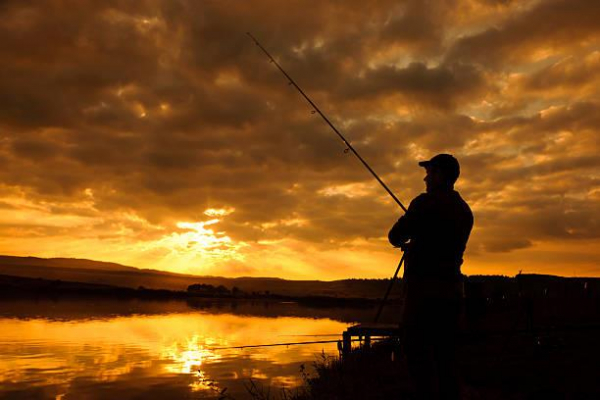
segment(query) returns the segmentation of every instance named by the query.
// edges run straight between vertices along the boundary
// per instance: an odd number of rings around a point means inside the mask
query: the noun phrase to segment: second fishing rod
[[[407,209],[402,203],[382,180],[369,165],[360,155],[351,144],[339,131],[317,106],[300,87],[294,80],[259,42],[249,31],[247,34],[251,39],[266,55],[270,60],[288,80],[289,84],[295,88],[314,109],[313,113],[318,113],[322,118],[337,135],[342,141],[348,150],[352,152],[379,183],[400,207],[405,213]],[[404,261],[404,253],[398,265],[398,266],[385,294],[382,302],[375,317],[374,322],[377,322],[381,314],[384,305],[401,268]]]

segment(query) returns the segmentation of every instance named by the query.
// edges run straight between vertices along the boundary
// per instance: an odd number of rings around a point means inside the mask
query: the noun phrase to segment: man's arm
[[[419,217],[419,210],[420,210],[424,195],[420,195],[411,202],[407,211],[406,214],[399,218],[389,232],[388,237],[389,242],[396,247],[401,247],[406,244],[407,241],[413,237]]]

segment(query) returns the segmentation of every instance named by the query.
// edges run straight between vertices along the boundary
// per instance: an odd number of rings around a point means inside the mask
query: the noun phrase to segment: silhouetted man
[[[403,325],[405,329],[405,344],[408,366],[415,383],[419,398],[428,399],[434,397],[436,374],[440,399],[459,399],[459,389],[455,354],[456,348],[456,334],[463,293],[461,266],[465,249],[473,224],[473,215],[468,205],[454,189],[454,184],[460,173],[459,162],[450,154],[438,154],[430,160],[418,163],[426,169],[426,193],[421,194],[412,201],[405,215],[398,220],[389,232],[389,241],[395,246],[405,248],[405,271],[404,275],[406,292]]]

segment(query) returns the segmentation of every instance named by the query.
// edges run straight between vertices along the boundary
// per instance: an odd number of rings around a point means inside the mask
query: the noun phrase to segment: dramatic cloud
[[[543,273],[600,275],[599,183],[600,83],[600,8],[596,1],[460,1],[290,2],[173,1],[3,1],[0,10],[0,254],[83,257],[176,271],[218,275],[265,275],[295,278],[385,277],[392,273],[399,255],[386,242],[387,231],[401,211],[315,113],[245,34],[250,30],[316,102],[406,204],[423,190],[423,172],[415,162],[443,151],[458,155],[463,170],[457,187],[474,209],[476,223],[463,270],[468,273],[515,273],[520,270]]]

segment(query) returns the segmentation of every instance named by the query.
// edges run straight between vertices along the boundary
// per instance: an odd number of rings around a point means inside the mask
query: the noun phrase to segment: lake
[[[217,349],[243,345],[339,339],[342,332],[352,323],[372,319],[375,310],[368,308],[357,309],[313,307],[269,301],[197,301],[192,303],[184,301],[157,301],[79,300],[43,301],[0,301],[0,399],[191,399],[218,398],[222,392],[237,400],[251,398],[246,388],[251,379],[274,394],[284,388],[292,390],[302,384],[301,365],[305,365],[310,374],[314,361],[339,354],[335,343],[241,349]]]

